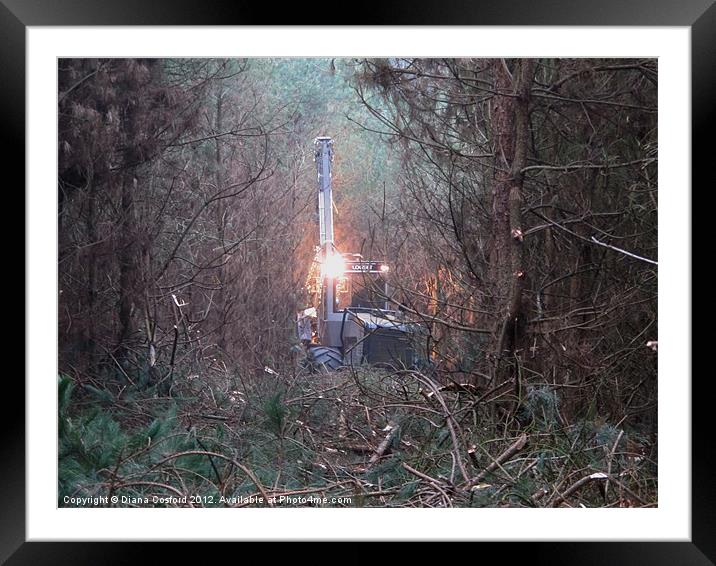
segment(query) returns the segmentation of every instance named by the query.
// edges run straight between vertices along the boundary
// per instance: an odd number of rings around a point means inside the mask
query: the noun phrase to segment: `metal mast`
[[[319,189],[319,211],[320,233],[320,243],[321,247],[327,254],[333,250],[334,244],[332,194],[332,175],[331,168],[333,156],[333,140],[329,137],[317,137],[314,142],[315,148],[315,159],[316,163]]]

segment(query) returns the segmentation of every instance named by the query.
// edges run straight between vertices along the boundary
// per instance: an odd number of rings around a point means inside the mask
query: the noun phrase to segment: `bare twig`
[[[596,237],[592,236],[591,241],[599,245],[613,250],[621,253],[630,257],[643,261],[654,265],[658,265],[658,262],[638,255],[632,253],[612,245],[601,242]]]
[[[264,487],[249,468],[231,458],[219,453],[199,450],[191,450],[170,455],[156,463],[152,468],[155,468],[169,461],[180,457],[192,455],[205,455],[210,457],[212,456],[223,459],[231,463],[235,466],[243,471],[252,481],[264,497],[267,503],[270,507],[274,507]]]
[[[135,486],[148,486],[159,487],[173,493],[179,497],[183,499],[186,495],[180,491],[173,487],[169,485],[157,482],[147,481],[132,481],[130,482],[124,482],[115,486],[115,491],[123,488]],[[188,498],[186,502],[190,505]]]
[[[628,162],[616,163],[602,163],[598,164],[586,163],[559,166],[547,165],[533,165],[522,168],[520,173],[536,170],[559,171],[565,172],[589,169],[595,169],[599,170],[604,169],[611,169],[631,166],[641,164],[647,165],[653,162],[657,162],[655,158],[646,158]]]
[[[407,471],[419,478],[424,480],[431,484],[434,488],[438,490],[443,497],[447,504],[447,505],[452,507],[452,501],[448,495],[443,488],[443,484],[438,480],[424,473],[419,471],[405,463],[402,463],[402,467]]]
[[[620,430],[619,434],[610,451],[607,458],[607,475],[611,476],[612,465],[614,454],[621,439],[625,431]],[[606,503],[608,493],[609,485],[609,478],[608,478],[605,485],[604,494],[604,499]]]

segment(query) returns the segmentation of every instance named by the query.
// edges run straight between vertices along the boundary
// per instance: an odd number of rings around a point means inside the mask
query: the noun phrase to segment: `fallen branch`
[[[550,505],[551,507],[555,507],[564,501],[571,495],[587,484],[597,480],[603,481],[608,479],[608,475],[602,472],[597,472],[580,479],[568,488],[564,493],[557,495]]]
[[[542,488],[538,489],[531,497],[532,502],[536,504],[540,499],[548,493],[548,491],[546,488],[542,487]]]
[[[442,482],[424,473],[419,471],[416,469],[405,463],[402,463],[402,467],[412,474],[419,478],[424,480],[437,486],[441,485]]]
[[[468,482],[468,489],[483,480],[488,474],[492,472],[524,448],[527,443],[528,438],[526,433],[522,433],[513,444],[512,444],[479,474]]]
[[[390,423],[391,428],[370,459],[367,469],[369,469],[385,454],[392,444],[394,439],[400,430],[400,425],[392,423]]]

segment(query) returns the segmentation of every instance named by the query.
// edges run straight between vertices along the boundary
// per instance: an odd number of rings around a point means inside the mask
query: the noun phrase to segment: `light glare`
[[[346,269],[346,264],[341,254],[330,253],[323,259],[322,268],[323,276],[329,278],[337,278],[343,276]]]

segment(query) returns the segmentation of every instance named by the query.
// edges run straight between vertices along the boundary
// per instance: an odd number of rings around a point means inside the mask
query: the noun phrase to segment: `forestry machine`
[[[300,311],[297,317],[298,334],[306,349],[309,366],[315,369],[333,370],[340,367],[358,365],[363,363],[396,367],[416,367],[424,357],[423,348],[417,347],[426,337],[426,331],[419,325],[406,319],[401,311],[391,310],[387,283],[384,277],[390,268],[382,261],[366,260],[359,254],[346,254],[339,251],[334,244],[332,180],[333,142],[330,137],[317,137],[314,142],[318,184],[318,205],[320,244],[316,249],[316,256],[307,286],[312,305]]]

